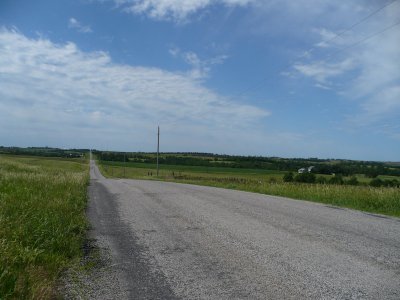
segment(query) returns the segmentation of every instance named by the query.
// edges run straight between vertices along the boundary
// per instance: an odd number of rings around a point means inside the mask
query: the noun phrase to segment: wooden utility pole
[[[158,126],[157,142],[157,176],[159,176],[159,143],[160,131],[160,127]]]

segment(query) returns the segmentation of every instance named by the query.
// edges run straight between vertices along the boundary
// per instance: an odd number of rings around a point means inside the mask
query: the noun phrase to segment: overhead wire
[[[326,59],[328,59],[332,57],[337,55],[339,53],[343,52],[360,44],[370,39],[387,31],[396,26],[400,25],[400,20],[398,20],[398,21],[386,27],[381,30],[366,37],[350,45],[343,48],[339,49],[336,51],[327,56]]]
[[[332,41],[353,29],[384,9],[400,0],[393,0],[381,6],[363,18],[349,26],[349,27],[341,31],[332,37],[328,39],[321,42],[322,43],[328,43]],[[378,35],[383,33],[388,30],[400,24],[400,20],[393,24],[386,27],[380,31],[370,35],[361,40],[358,41],[350,45],[338,50],[333,53],[329,54],[326,58],[330,59],[338,54],[356,46]],[[256,89],[264,83],[268,78],[263,78],[265,79],[260,80],[257,84],[242,91],[236,94],[233,98],[239,97],[243,95],[252,90]],[[316,49],[316,45],[303,52],[305,53],[296,59],[300,59],[308,55],[312,51]],[[283,72],[292,66],[292,64],[289,65],[282,69],[281,73]]]
[[[336,35],[329,39],[324,41],[321,42],[323,43],[328,43],[348,32],[354,28],[355,27],[364,22],[385,8],[393,4],[399,0],[394,0],[390,2],[389,2],[375,10],[365,17],[356,22],[349,27],[338,33]],[[314,48],[315,50],[315,47],[311,47]]]

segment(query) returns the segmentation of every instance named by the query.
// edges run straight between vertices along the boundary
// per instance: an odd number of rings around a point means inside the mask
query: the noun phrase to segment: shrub
[[[299,173],[301,174],[297,174],[294,179],[296,182],[309,183],[315,183],[316,179],[316,178],[315,174],[311,173]]]
[[[400,182],[398,180],[394,179],[392,181],[392,186],[395,187],[400,187]]]
[[[321,184],[325,184],[327,183],[327,179],[325,178],[326,177],[320,176],[316,178],[316,183]]]
[[[391,180],[389,179],[385,179],[387,180],[384,180],[382,185],[388,187],[397,187],[399,186],[399,182],[395,179]]]
[[[359,182],[355,176],[352,176],[350,179],[345,182],[346,184],[351,185],[358,185],[359,183]]]
[[[338,174],[340,175],[336,175],[332,177],[329,179],[329,183],[332,184],[342,185],[344,182],[342,176],[343,175]]]
[[[286,182],[292,182],[294,179],[293,173],[291,172],[286,173],[283,177],[283,181]]]
[[[384,183],[381,179],[377,178],[375,178],[371,180],[369,184],[371,185],[369,186],[375,187],[379,187],[383,185]]]

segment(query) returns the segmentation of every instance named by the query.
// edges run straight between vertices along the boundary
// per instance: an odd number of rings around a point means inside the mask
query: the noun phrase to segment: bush
[[[286,182],[292,182],[294,179],[293,173],[291,172],[286,173],[283,177],[283,181]]]
[[[338,174],[340,175],[336,175],[330,178],[329,181],[330,184],[342,185],[344,182],[342,176],[343,175]]]
[[[359,183],[359,182],[355,176],[352,176],[349,180],[345,182],[346,184],[351,185],[358,185]]]
[[[371,180],[369,184],[370,186],[375,187],[381,187],[384,183],[381,179],[377,178],[375,178]]]
[[[321,184],[325,184],[327,183],[327,179],[325,178],[326,177],[320,176],[316,178],[316,183]]]
[[[316,179],[316,178],[315,174],[311,173],[299,173],[301,174],[297,174],[294,179],[296,182],[309,183],[315,183]]]
[[[399,182],[395,179],[391,180],[389,179],[387,179],[383,181],[382,185],[388,187],[397,187],[399,186]]]
[[[392,187],[400,187],[400,182],[398,180],[394,179],[392,181]]]

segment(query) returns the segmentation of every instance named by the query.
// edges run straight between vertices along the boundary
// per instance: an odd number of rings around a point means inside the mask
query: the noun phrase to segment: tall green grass
[[[203,181],[187,180],[182,182],[228,188],[272,195],[282,196],[297,199],[323,203],[338,206],[350,208],[369,212],[390,215],[400,217],[400,189],[396,188],[361,186],[321,184],[288,183],[280,182],[233,182]]]
[[[253,173],[249,170],[241,174],[234,168],[230,174],[226,167],[221,173],[215,170],[202,171],[198,169],[191,170],[188,166],[184,169],[178,169],[174,166],[171,170],[165,165],[160,171],[160,176],[156,177],[156,173],[152,165],[147,165],[147,169],[143,166],[137,169],[136,165],[127,164],[125,170],[122,164],[118,163],[113,164],[108,162],[104,165],[102,161],[100,166],[104,175],[110,177],[120,177],[141,179],[160,180],[227,188],[280,196],[323,203],[338,206],[400,217],[400,188],[358,186],[322,184],[286,183],[282,181],[282,173],[264,172],[266,173]],[[148,172],[152,172],[154,176],[147,176]]]
[[[86,202],[86,190],[89,178],[87,162],[82,160],[50,159],[42,158],[16,157],[0,155],[0,299],[48,299],[56,297],[55,288],[57,278],[63,269],[79,259],[86,226],[85,212]]]

